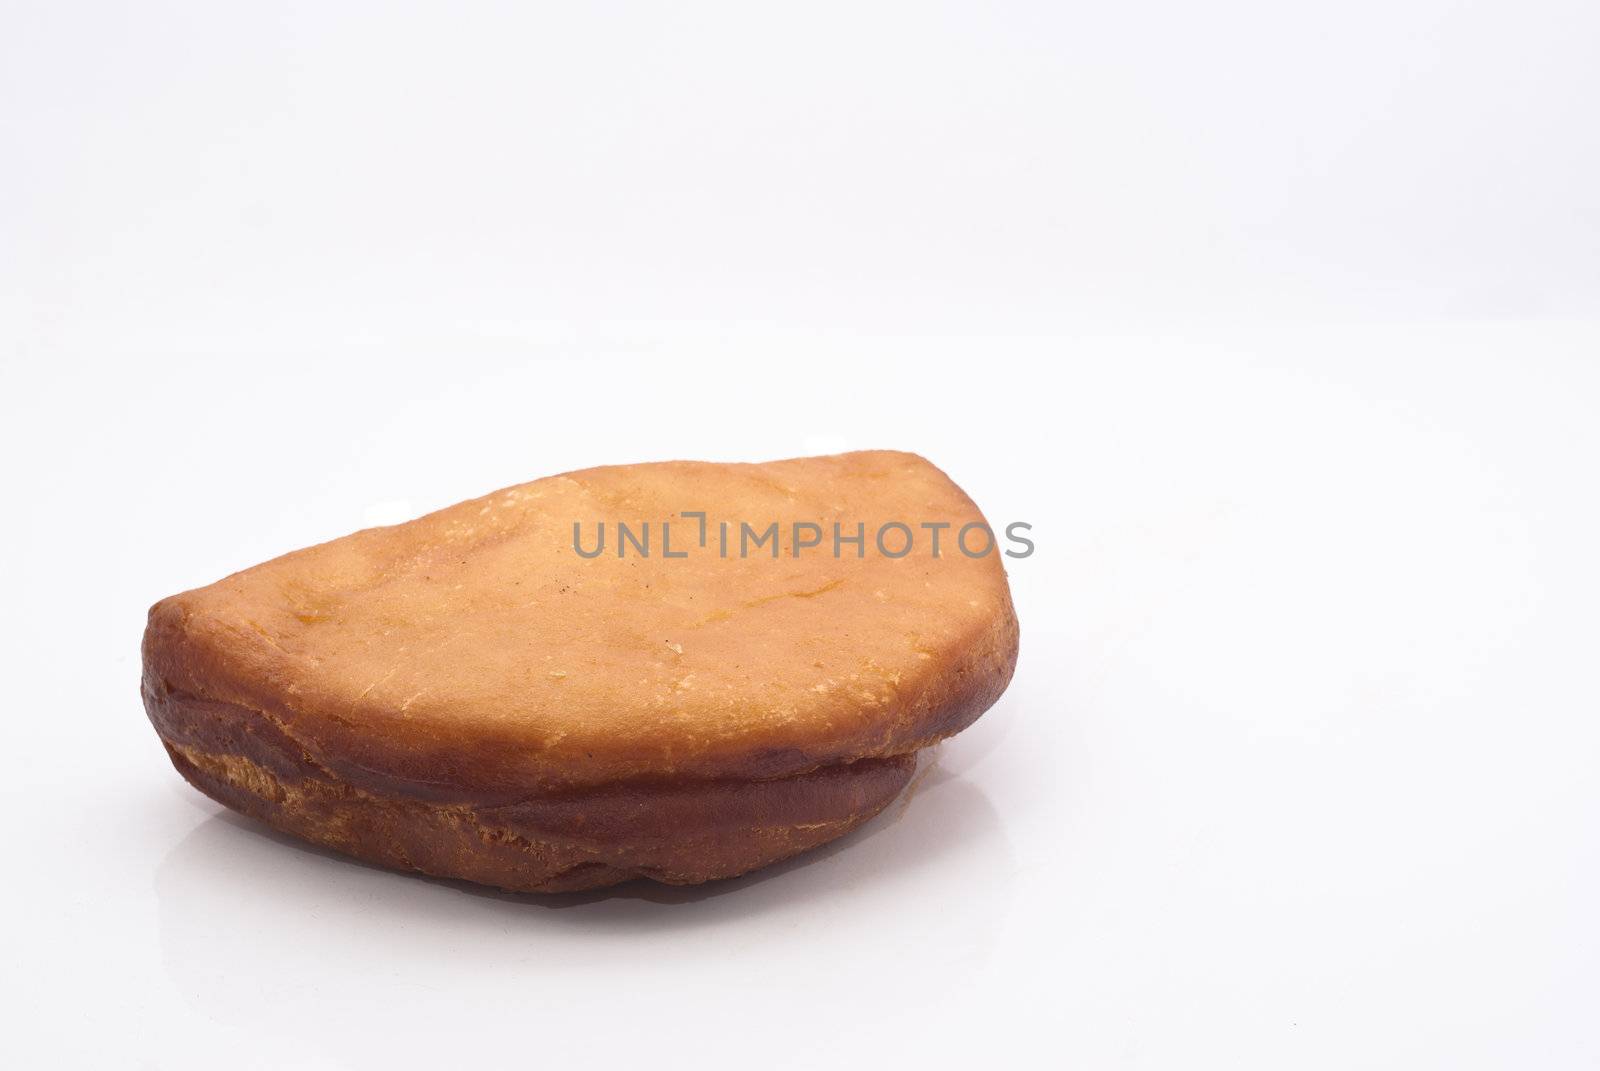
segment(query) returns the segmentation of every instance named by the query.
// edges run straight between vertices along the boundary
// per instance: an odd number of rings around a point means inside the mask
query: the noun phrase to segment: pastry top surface
[[[366,530],[275,559],[154,605],[145,637],[145,686],[258,710],[299,743],[309,758],[347,776],[412,791],[537,793],[639,780],[784,777],[829,763],[905,753],[964,727],[1005,688],[1015,661],[1018,634],[998,541],[980,558],[957,548],[958,531],[984,519],[970,499],[936,467],[914,454],[875,451],[756,464],[673,462],[593,468],[510,487],[400,525]],[[875,543],[879,526],[897,520],[915,536],[910,553],[890,558]],[[821,543],[794,553],[795,522],[818,525]],[[619,521],[640,539],[648,522],[648,557],[630,540],[619,557]],[[603,524],[604,552],[585,558],[574,547],[574,522],[589,553]],[[832,545],[835,521],[846,538],[863,526],[866,546]],[[905,534],[893,528],[883,538],[890,554],[900,551]],[[942,524],[940,554],[932,555],[930,524]],[[778,545],[753,543],[775,521]],[[727,557],[719,552],[720,521],[729,525]],[[749,524],[751,547],[741,558],[741,522]],[[986,536],[973,529],[966,546],[982,550]],[[663,545],[663,522],[670,522],[671,558]]]

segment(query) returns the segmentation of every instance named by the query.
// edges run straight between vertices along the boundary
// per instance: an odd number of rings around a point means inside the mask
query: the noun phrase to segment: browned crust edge
[[[634,785],[494,804],[431,801],[377,793],[345,783],[310,759],[291,738],[245,707],[171,694],[153,706],[145,693],[151,716],[176,768],[192,784],[218,802],[293,835],[376,864],[520,891],[545,893],[596,889],[639,877],[669,884],[691,884],[738,875],[803,852],[843,835],[882,810],[906,786],[916,765],[914,754],[825,767],[800,776],[763,781],[706,781],[667,785]]]

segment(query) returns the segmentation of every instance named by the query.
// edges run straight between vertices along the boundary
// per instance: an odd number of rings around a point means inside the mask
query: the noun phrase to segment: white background
[[[1600,9],[1589,3],[657,4],[23,4],[0,0],[0,334],[6,499],[3,966],[6,1065],[167,1068],[1039,1066],[1162,1068],[1580,1068],[1600,1065],[1600,837],[1596,408],[1600,401]],[[679,457],[755,460],[855,447],[915,449],[950,471],[996,522],[1031,521],[1039,551],[1010,567],[1024,641],[1014,686],[975,728],[948,743],[910,802],[810,858],[698,891],[632,886],[614,897],[514,898],[364,868],[260,832],[192,792],[169,766],[137,702],[138,639],[149,603],[282,551],[569,467]]]

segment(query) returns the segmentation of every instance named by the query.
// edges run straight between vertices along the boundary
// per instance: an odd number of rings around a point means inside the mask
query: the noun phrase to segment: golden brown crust
[[[967,726],[1003,692],[1015,665],[1018,631],[998,547],[976,559],[955,550],[956,532],[984,518],[944,473],[912,454],[871,452],[749,466],[682,462],[585,470],[513,487],[392,528],[368,530],[268,562],[153,606],[144,641],[144,704],[181,772],[212,796],[289,831],[374,861],[516,888],[594,887],[637,874],[691,882],[744,871],[840,835],[885,805],[908,777],[914,751]],[[885,521],[944,525],[942,556],[923,546],[907,557],[793,552],[794,523],[814,523],[826,534],[834,522],[872,534]],[[655,528],[654,556],[580,556],[573,548],[572,524]],[[720,556],[717,522],[780,523],[780,556]],[[670,520],[681,558],[662,554],[660,521]],[[696,546],[693,509],[708,512],[708,548]],[[584,836],[561,824],[577,815]]]
[[[1015,662],[1018,630],[998,550],[977,560],[953,551],[954,532],[983,515],[943,473],[915,455],[871,452],[753,466],[679,462],[593,469],[510,488],[395,527],[367,530],[274,560],[153,606],[144,644],[146,671],[170,688],[268,712],[324,765],[340,764],[416,793],[503,792],[602,784],[643,776],[715,778],[777,777],[861,757],[905,754],[964,727],[1005,688]],[[695,507],[732,520],[863,524],[870,533],[884,520],[946,524],[943,555],[833,557],[828,553],[725,559],[703,551],[687,559],[580,557],[572,549],[570,524],[658,521]]]

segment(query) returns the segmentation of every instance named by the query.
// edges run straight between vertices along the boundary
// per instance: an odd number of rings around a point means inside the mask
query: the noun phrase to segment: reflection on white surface
[[[175,987],[205,1017],[272,1046],[261,1056],[332,1059],[336,1066],[385,1068],[398,1058],[451,1062],[500,1056],[524,1048],[541,1060],[581,1060],[604,1048],[660,1037],[658,1064],[694,1063],[698,1047],[730,1016],[780,1037],[800,1019],[826,1015],[838,1031],[871,1019],[884,984],[894,985],[896,1003],[916,1005],[952,984],[943,971],[900,972],[903,950],[938,940],[952,926],[964,935],[943,960],[955,977],[985,955],[1016,868],[993,808],[974,785],[935,766],[883,814],[841,841],[745,877],[686,889],[634,882],[610,894],[522,895],[386,871],[348,860],[225,812],[203,822],[171,851],[156,872],[162,958]],[[929,884],[930,870],[956,865],[984,895],[952,882]],[[759,940],[765,947],[753,962],[733,957]],[[769,941],[775,933],[795,934],[802,940]],[[701,1018],[685,1017],[684,1006],[704,1009]],[[430,1011],[419,1016],[419,993]]]

